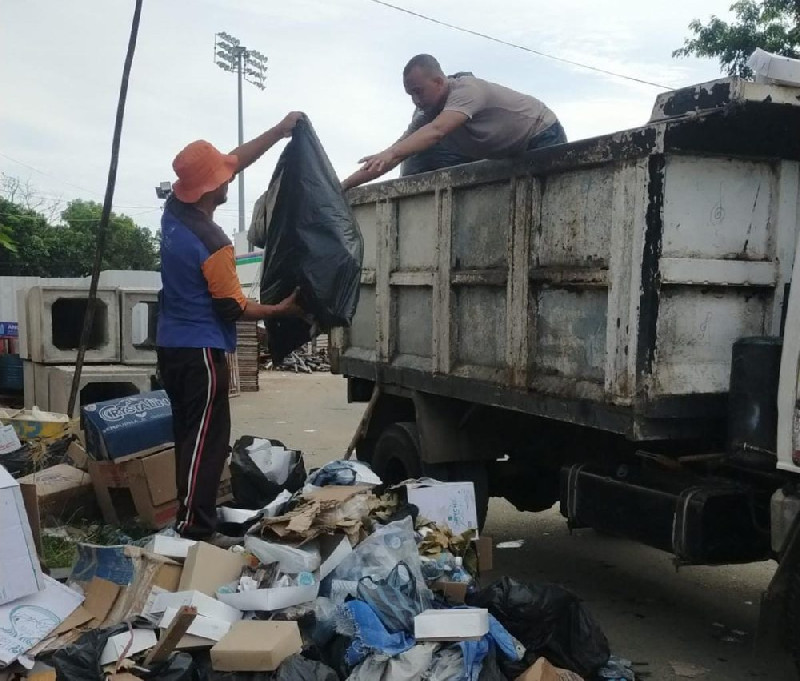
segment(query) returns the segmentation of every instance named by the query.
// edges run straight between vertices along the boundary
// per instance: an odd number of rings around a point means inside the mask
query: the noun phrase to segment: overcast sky
[[[205,138],[226,152],[237,145],[235,77],[213,65],[214,33],[224,30],[270,58],[265,91],[244,84],[245,139],[273,126],[288,110],[306,111],[341,178],[356,169],[359,157],[383,149],[405,130],[413,108],[402,87],[401,68],[417,52],[436,54],[447,73],[463,70],[541,98],[556,112],[572,140],[645,124],[658,89],[560,63],[433,24],[365,0],[146,0],[129,89],[114,207],[154,230],[158,225],[161,204],[153,188],[160,181],[174,179],[170,161],[190,140]],[[29,182],[53,200],[103,199],[121,73],[134,2],[119,0],[2,0],[0,7],[0,172]],[[732,0],[603,0],[394,0],[393,4],[568,59],[674,87],[721,77],[716,61],[671,58],[671,50],[681,46],[691,19],[726,14]],[[246,173],[247,224],[252,204],[266,188],[282,142]],[[228,203],[217,214],[218,222],[231,234],[237,227],[237,192],[233,186]]]

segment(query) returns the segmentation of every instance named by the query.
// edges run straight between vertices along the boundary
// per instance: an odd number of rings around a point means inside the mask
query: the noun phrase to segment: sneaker
[[[244,542],[244,536],[236,537],[227,536],[217,532],[208,537],[204,541],[219,548],[225,549],[229,549],[235,546],[241,546]]]

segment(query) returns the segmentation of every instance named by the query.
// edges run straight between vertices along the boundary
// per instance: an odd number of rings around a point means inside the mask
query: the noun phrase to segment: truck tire
[[[477,517],[479,531],[483,531],[488,512],[489,491],[488,472],[485,463],[480,461],[465,461],[434,464],[422,463],[422,471],[425,476],[444,481],[458,482],[456,481],[472,482],[474,487]]]
[[[796,565],[789,578],[785,612],[788,635],[785,640],[788,646],[796,667],[799,680],[800,678],[800,565]]]
[[[419,437],[416,424],[412,422],[398,422],[390,425],[382,432],[374,446],[374,453],[372,459],[372,468],[384,483],[391,485],[400,483],[405,480],[419,478],[422,474],[422,467],[420,455]]]

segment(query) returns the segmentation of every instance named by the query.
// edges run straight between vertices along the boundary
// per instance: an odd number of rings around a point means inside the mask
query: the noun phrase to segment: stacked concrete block
[[[158,289],[145,287],[120,289],[103,285],[98,291],[95,314],[80,380],[78,398],[71,417],[78,417],[83,405],[150,391],[156,370],[155,341]],[[18,315],[26,409],[36,406],[45,411],[67,413],[69,397],[88,299],[88,286],[49,285],[45,284],[18,291]]]
[[[24,404],[25,409],[32,409],[34,406],[45,411],[49,411],[49,393],[48,384],[49,380],[47,371],[50,365],[35,363],[29,360],[23,360]]]
[[[70,417],[80,416],[80,407],[84,405],[137,394],[150,391],[155,370],[155,366],[90,365],[85,365],[82,370],[79,385],[79,393],[75,408]],[[67,413],[70,391],[75,372],[75,366],[46,366],[49,411],[60,413]]]
[[[120,322],[120,350],[122,363],[128,365],[151,365],[156,363],[156,338],[158,307],[158,289],[153,288],[147,289],[120,288],[118,292],[119,298]]]
[[[20,307],[20,324],[25,357],[37,363],[48,364],[66,364],[75,361],[80,341],[84,316],[88,303],[88,288],[35,286],[27,290]],[[118,296],[115,288],[98,289],[94,318],[85,357],[85,363],[112,363],[120,361],[120,321]]]

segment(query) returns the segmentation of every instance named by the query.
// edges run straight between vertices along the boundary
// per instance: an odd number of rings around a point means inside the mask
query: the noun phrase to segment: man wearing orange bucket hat
[[[236,349],[236,321],[302,315],[294,294],[276,305],[264,305],[245,298],[236,271],[233,244],[213,219],[215,209],[227,200],[228,186],[234,175],[248,167],[281,139],[291,137],[294,126],[304,114],[292,111],[278,125],[225,155],[205,140],[193,141],[174,158],[173,168],[178,178],[164,207],[161,240],[162,289],[160,295],[157,344],[159,374],[172,406],[176,461],[176,479],[179,503],[176,529],[184,537],[225,545],[232,542],[216,532],[216,495],[228,452],[231,426],[228,393],[229,384],[226,354]]]

